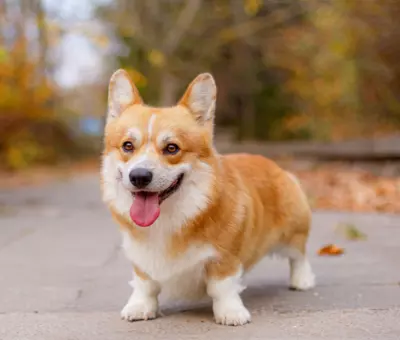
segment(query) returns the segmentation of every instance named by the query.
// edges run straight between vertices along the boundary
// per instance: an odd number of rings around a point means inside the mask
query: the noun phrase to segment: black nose
[[[141,189],[145,188],[152,180],[153,174],[148,170],[144,168],[139,168],[132,170],[129,175],[130,182],[136,187],[136,188]]]

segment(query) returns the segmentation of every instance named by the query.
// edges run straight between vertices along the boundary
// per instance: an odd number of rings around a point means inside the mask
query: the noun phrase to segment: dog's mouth
[[[184,175],[182,172],[177,178],[168,188],[163,191],[160,192],[142,191],[133,192],[132,194],[134,197],[141,196],[145,199],[149,197],[150,196],[156,196],[158,199],[160,205],[164,200],[170,196],[179,189],[180,186],[183,180]]]
[[[138,225],[142,227],[146,227],[152,225],[156,221],[159,216],[160,212],[160,204],[178,190],[182,183],[185,174],[180,174],[174,182],[166,189],[160,192],[140,191],[132,193],[133,197],[133,202],[130,209],[130,216],[133,221]]]
[[[184,175],[183,173],[178,176],[178,177],[171,185],[170,187],[163,191],[159,194],[159,200],[160,204],[166,199],[178,190],[183,180]]]

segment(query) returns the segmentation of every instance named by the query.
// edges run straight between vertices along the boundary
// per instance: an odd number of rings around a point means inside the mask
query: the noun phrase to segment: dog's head
[[[109,86],[108,113],[105,131],[105,146],[103,162],[103,198],[119,213],[129,217],[138,226],[150,226],[158,219],[160,214],[177,214],[177,209],[184,210],[180,212],[183,219],[192,217],[205,206],[213,177],[212,169],[213,151],[212,134],[216,95],[216,87],[213,77],[209,74],[201,74],[189,85],[183,97],[176,106],[165,108],[155,108],[144,105],[137,89],[125,71],[119,70],[112,75]],[[190,200],[194,207],[189,207]]]

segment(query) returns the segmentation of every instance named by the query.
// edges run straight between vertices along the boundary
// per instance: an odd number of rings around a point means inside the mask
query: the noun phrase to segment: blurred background
[[[86,0],[0,0],[0,180],[7,186],[19,174],[45,168],[46,178],[57,169],[79,172],[84,170],[97,171],[97,167],[89,165],[92,159],[98,160],[102,144],[102,132],[106,108],[107,85],[111,73],[121,66],[129,72],[146,102],[152,105],[171,105],[177,101],[187,85],[198,73],[208,71],[214,74],[219,89],[217,108],[217,145],[222,152],[235,151],[258,152],[274,158],[297,173],[307,189],[311,203],[320,208],[400,212],[400,138],[397,132],[400,125],[400,2],[387,0],[373,1],[321,0]]]

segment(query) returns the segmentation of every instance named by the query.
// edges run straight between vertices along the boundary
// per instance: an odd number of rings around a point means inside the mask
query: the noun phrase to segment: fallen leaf
[[[343,254],[344,253],[344,249],[336,246],[337,245],[331,244],[330,244],[323,247],[318,251],[318,255],[321,256],[338,256]]]
[[[355,225],[347,223],[342,223],[338,224],[337,229],[343,234],[346,239],[355,241],[358,240],[363,240],[367,239],[367,235],[360,231]]]

